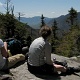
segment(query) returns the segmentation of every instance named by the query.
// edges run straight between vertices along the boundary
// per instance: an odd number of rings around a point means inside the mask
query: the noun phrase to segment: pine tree
[[[4,23],[5,25],[4,26],[6,30],[5,33],[6,31],[6,37],[8,38],[14,36],[15,24],[15,20],[11,14],[7,14],[3,17],[5,17],[4,21],[5,19]]]
[[[53,33],[51,39],[52,51],[52,52],[56,53],[56,47],[58,44],[57,45],[58,41],[57,33],[58,27],[57,26],[57,22],[54,18],[54,21],[52,27],[52,31]]]
[[[41,27],[45,25],[44,18],[45,18],[42,13],[41,20]]]
[[[75,21],[76,19],[77,21],[77,11],[73,8],[72,8],[67,12],[69,12],[69,16],[67,20],[67,22],[71,24],[71,26],[73,26]]]
[[[52,27],[53,34],[55,39],[57,39],[56,31],[58,30],[57,26],[57,22],[54,18],[54,21]]]

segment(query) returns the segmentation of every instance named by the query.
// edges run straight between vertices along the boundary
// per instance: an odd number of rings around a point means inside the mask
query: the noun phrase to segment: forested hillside
[[[66,19],[62,19],[63,22],[64,20],[64,26],[63,24],[61,29],[60,29],[58,24],[59,24],[58,20],[57,19],[53,19],[52,22],[51,26],[53,34],[51,36],[48,40],[50,41],[52,48],[52,53],[53,53],[69,57],[75,56],[79,56],[80,54],[80,23],[78,19],[79,19],[79,13],[77,13],[77,11],[73,8],[72,7],[69,11],[69,13],[67,17],[66,15]],[[29,46],[33,40],[37,37],[39,37],[39,31],[38,29],[34,29],[27,24],[28,23],[23,23],[16,19],[15,16],[9,13],[3,14],[4,13],[0,13],[0,39],[1,37],[4,41],[5,40],[9,38],[14,37],[18,39],[22,42],[23,46]],[[42,14],[41,19],[41,24],[44,25],[48,25],[50,24],[46,24],[44,20],[45,18]],[[64,31],[63,28],[66,23],[69,27],[67,32],[66,27]]]
[[[67,15],[64,19],[64,16],[63,19],[59,22],[58,23],[58,19],[55,19],[51,22],[53,22],[52,28],[53,32],[53,36],[52,36],[50,41],[52,45],[52,51],[53,53],[65,56],[70,57],[75,56],[79,56],[80,54],[80,24],[79,17],[79,13],[76,13],[78,12],[74,9],[72,7],[69,11],[68,17]],[[62,23],[59,23],[63,21],[62,29],[61,27],[60,29],[59,25],[62,24]],[[68,25],[65,25],[66,24]]]
[[[36,36],[37,37],[36,33],[38,32],[32,28],[28,25],[18,21],[13,15],[7,13],[5,14],[0,13],[0,38],[2,38],[5,42],[6,39],[14,37],[18,39],[23,43],[21,44],[27,45],[28,41],[26,40],[29,38],[33,40]]]

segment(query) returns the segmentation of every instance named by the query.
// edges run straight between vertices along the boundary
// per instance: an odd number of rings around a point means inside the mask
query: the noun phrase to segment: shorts
[[[6,62],[3,68],[1,69],[4,70],[12,68],[16,63],[17,63],[21,61],[25,60],[25,56],[22,54],[17,54],[15,55],[10,57],[6,59]]]
[[[31,73],[36,74],[49,74],[47,75],[51,74],[50,75],[54,73],[54,66],[53,65],[45,64],[41,66],[32,66],[27,63],[28,67],[28,69]]]
[[[7,70],[8,68],[8,60],[7,58],[5,64],[1,70]]]

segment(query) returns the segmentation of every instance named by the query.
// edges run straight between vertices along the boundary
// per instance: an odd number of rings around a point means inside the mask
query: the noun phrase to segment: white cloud
[[[4,6],[3,5],[0,1],[0,6]]]
[[[56,12],[51,12],[53,14]]]
[[[41,12],[36,12],[39,14],[41,14]]]

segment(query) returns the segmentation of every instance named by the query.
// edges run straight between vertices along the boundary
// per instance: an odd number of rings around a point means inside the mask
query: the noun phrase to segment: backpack
[[[20,41],[16,39],[12,39],[7,41],[8,45],[8,49],[9,49],[12,55],[14,55],[22,53],[22,45]]]

